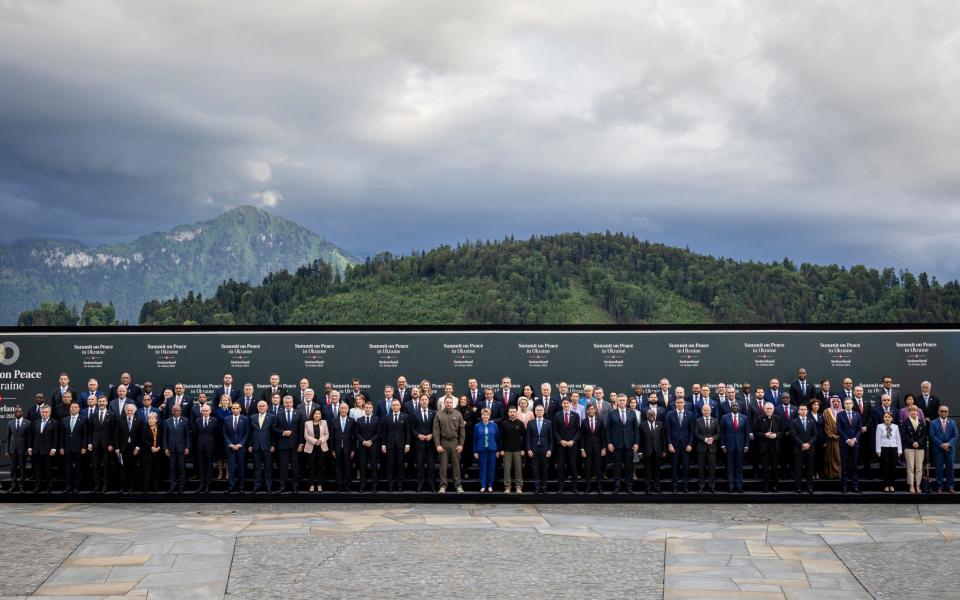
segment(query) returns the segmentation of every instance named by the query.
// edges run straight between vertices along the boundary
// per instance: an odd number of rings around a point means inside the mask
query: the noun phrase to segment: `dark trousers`
[[[868,451],[859,453],[863,468],[862,472],[865,478],[870,478],[872,471],[872,463],[876,461],[876,456],[874,452],[875,444],[874,440],[875,426],[867,428],[867,431],[862,433],[860,443],[861,446],[868,449]]]
[[[140,462],[141,476],[141,487],[143,492],[155,492],[159,491],[160,460],[161,452],[153,453],[149,447],[141,450],[142,457]]]
[[[557,460],[558,485],[561,490],[567,481],[567,476],[570,477],[572,486],[576,486],[577,476],[577,449],[576,444],[568,448],[558,444],[555,449]]]
[[[94,490],[104,490],[108,488],[109,484],[110,454],[106,447],[93,446],[91,468],[93,474]]]
[[[322,486],[324,462],[324,453],[318,445],[313,448],[311,453],[305,455],[309,466],[309,486]]]
[[[931,443],[931,450],[933,454],[933,460],[935,471],[935,476],[938,489],[942,491],[954,489],[954,473],[955,447],[948,450],[943,450],[942,448]]]
[[[299,485],[299,463],[296,448],[284,448],[276,450],[279,470],[279,487],[282,492],[286,487],[288,475],[288,471],[292,469],[292,489],[298,489]]]
[[[708,487],[711,491],[715,490],[716,462],[716,452],[710,452],[705,449],[698,450],[698,482],[699,490],[702,491]]]
[[[672,486],[675,492],[678,486],[678,481],[682,481],[683,489],[687,490],[689,482],[689,466],[690,458],[689,454],[686,450],[684,445],[680,444],[675,446],[675,451],[671,458]]]
[[[743,486],[743,478],[744,456],[742,449],[737,448],[735,449],[728,449],[726,456],[726,464],[728,487],[729,491],[741,490]]]
[[[768,491],[771,487],[776,488],[779,482],[779,449],[777,445],[770,443],[760,448],[761,460],[760,480],[762,481],[764,491]]]
[[[655,452],[644,454],[644,470],[646,491],[651,491],[660,492],[660,455]]]
[[[422,443],[417,445],[415,450],[416,458],[418,487],[422,487],[426,483],[432,490],[435,486],[434,480],[435,456],[435,448],[427,443]]]
[[[633,463],[633,452],[631,447],[616,449],[613,452],[613,482],[614,492],[618,491],[624,488],[632,486],[633,480],[630,470]],[[622,480],[626,480],[625,487]]]
[[[214,457],[214,452],[213,448],[198,448],[194,457],[194,461],[196,466],[200,489],[204,491],[208,490],[212,476],[212,464]]]
[[[534,452],[533,456],[531,460],[532,474],[536,492],[541,493],[545,491],[547,480],[548,459],[545,452]]]
[[[814,461],[815,450],[812,446],[807,450],[795,449],[793,460],[793,478],[798,491],[804,490],[812,491],[813,487]],[[805,473],[806,485],[801,485],[801,478]]]
[[[26,454],[16,452],[10,455],[11,465],[10,475],[11,485],[11,489],[16,488],[22,489],[23,482],[25,477],[26,469]]]
[[[881,475],[883,479],[883,483],[884,487],[894,486],[895,482],[896,469],[898,458],[897,447],[881,447],[880,465]]]
[[[254,491],[261,490],[270,491],[272,488],[272,465],[271,452],[268,449],[264,450],[253,450],[254,466]]]
[[[133,454],[133,448],[123,450],[121,454],[123,463],[121,470],[122,482],[122,490],[129,491],[133,489],[139,475],[139,457]]]
[[[589,489],[591,481],[595,483],[598,490],[602,488],[602,478],[601,449],[592,449],[586,451],[586,456],[584,460],[584,476],[586,488]]]
[[[403,462],[404,452],[403,448],[388,448],[386,456],[387,458],[387,474],[388,488],[392,490],[395,484],[399,490],[403,488],[404,478]]]
[[[352,477],[352,462],[350,449],[341,449],[336,452],[335,463],[337,485],[340,491],[347,491]]]
[[[227,463],[227,476],[228,490],[233,491],[243,491],[245,475],[244,470],[245,456],[243,448],[236,450],[231,449],[227,447],[225,451]]]
[[[361,489],[365,487],[368,481],[374,491],[377,487],[378,456],[377,458],[378,446],[365,447],[361,444],[358,448],[357,453],[357,460],[358,464]]]
[[[81,453],[68,452],[63,455],[63,469],[65,488],[67,490],[78,490],[80,485],[82,470]]]
[[[858,471],[860,443],[850,446],[841,440],[840,446],[841,464],[841,488],[845,490],[852,485],[855,489],[859,487],[859,478]]]
[[[52,475],[51,470],[52,458],[46,453],[35,453],[32,455],[35,481],[35,491],[43,490],[50,491],[52,483]]]
[[[179,452],[171,452],[168,462],[169,466],[168,476],[169,476],[170,491],[176,491],[183,492],[185,485],[185,456],[182,450]]]

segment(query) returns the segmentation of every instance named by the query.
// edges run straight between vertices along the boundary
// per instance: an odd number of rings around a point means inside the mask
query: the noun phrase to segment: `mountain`
[[[857,267],[797,265],[786,259],[775,263],[743,262],[707,256],[621,234],[585,234],[575,233],[442,247],[409,256],[377,255],[347,269],[342,280],[332,266],[320,260],[291,272],[283,271],[267,276],[259,286],[228,280],[206,299],[191,295],[175,300],[149,302],[141,311],[141,323],[155,325],[208,324],[232,325],[393,324],[734,323],[951,323],[960,320],[960,285],[956,280],[943,284],[925,275]]]
[[[302,226],[257,208],[242,205],[211,220],[177,227],[169,231],[150,234],[129,242],[92,247],[69,241],[36,240],[0,246],[0,323],[14,324],[21,312],[47,302],[81,305],[88,301],[114,304],[117,320],[137,323],[144,302],[184,295],[191,291],[210,293],[223,281],[259,281],[272,272],[289,269],[321,258],[340,272],[356,261],[351,255]]]

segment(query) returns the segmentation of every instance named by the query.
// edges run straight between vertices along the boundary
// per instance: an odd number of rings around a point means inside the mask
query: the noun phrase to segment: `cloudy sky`
[[[617,230],[707,253],[744,258],[891,265],[956,278],[960,266],[960,3],[919,1],[809,2],[590,2],[310,1],[262,2],[0,0],[0,201],[4,238],[47,237],[118,240],[213,216],[232,206],[251,203],[296,220],[357,254],[427,248],[442,242],[569,231]]]

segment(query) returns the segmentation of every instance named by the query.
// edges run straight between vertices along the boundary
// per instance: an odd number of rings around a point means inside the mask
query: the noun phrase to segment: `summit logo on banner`
[[[20,356],[20,348],[16,343],[9,341],[0,342],[0,365],[5,366],[11,366],[16,363]]]

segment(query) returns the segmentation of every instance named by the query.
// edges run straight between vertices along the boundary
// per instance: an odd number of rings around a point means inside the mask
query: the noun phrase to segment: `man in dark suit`
[[[864,394],[864,388],[858,385],[853,388],[853,402],[854,410],[859,414],[861,422],[861,437],[862,447],[866,449],[859,454],[863,469],[862,473],[865,478],[870,478],[872,470],[872,463],[877,461],[874,450],[874,434],[876,427],[876,422],[874,419],[874,408],[873,404]]]
[[[915,399],[915,403],[923,413],[927,420],[931,420],[938,416],[939,408],[941,403],[939,398],[931,393],[932,385],[930,381],[923,381],[921,384],[921,392]]]
[[[638,405],[638,408],[644,417],[649,410],[654,410],[656,414],[656,421],[663,423],[668,409],[660,404],[659,394],[655,392],[652,392],[643,398],[643,402]]]
[[[383,399],[377,402],[374,411],[373,416],[375,416],[381,420],[392,413],[392,405],[394,398],[394,390],[393,386],[387,385],[384,389],[384,395]],[[400,401],[401,410],[403,406],[403,401]]]
[[[166,417],[172,416],[172,406],[180,406],[181,418],[188,419],[192,414],[192,399],[185,394],[185,387],[181,382],[174,385],[174,395],[164,403]]]
[[[808,409],[806,405],[801,405],[798,409],[798,416],[791,421],[791,431],[790,440],[794,446],[793,463],[793,475],[797,493],[805,492],[813,493],[814,458],[817,441],[817,425],[808,415]],[[801,479],[805,469],[806,476],[806,486],[801,485]]]
[[[81,392],[78,398],[81,408],[81,413],[84,415],[89,404],[88,400],[90,396],[94,397],[93,405],[96,406],[96,398],[105,394],[98,390],[99,385],[97,380],[93,378],[88,380],[87,386],[87,390]]]
[[[11,492],[22,492],[26,469],[27,448],[29,444],[30,428],[31,422],[24,418],[23,409],[19,406],[15,406],[13,419],[9,420],[7,425],[6,448],[6,454],[10,461],[10,468]]]
[[[254,463],[254,479],[253,492],[272,492],[272,455],[275,450],[273,435],[273,427],[274,415],[268,412],[268,401],[260,400],[257,404],[257,412],[248,419],[249,431],[247,453],[253,455]]]
[[[640,458],[644,465],[644,469],[646,486],[645,493],[660,493],[660,468],[661,460],[666,457],[666,449],[667,445],[665,424],[657,419],[657,413],[655,409],[660,407],[650,406],[644,414],[645,418],[639,427],[640,447],[639,445]],[[657,394],[651,394],[655,399]]]
[[[125,372],[120,375],[120,383],[116,385],[111,385],[108,396],[109,406],[113,406],[113,400],[117,399],[119,387],[123,385],[126,389],[126,398],[131,401],[139,408],[139,404],[143,391],[141,387],[133,383],[130,373]],[[114,413],[119,415],[121,413]]]
[[[380,445],[380,426],[379,421],[373,414],[373,403],[365,403],[364,408],[364,414],[357,422],[357,458],[360,480],[360,492],[364,492],[369,483],[371,493],[376,493],[378,485],[378,452]]]
[[[829,379],[822,379],[820,383],[819,387],[815,395],[815,398],[820,400],[820,406],[825,409],[830,407],[830,399],[833,394],[831,391],[831,383]]]
[[[126,414],[126,407],[131,406],[138,407],[137,401],[127,395],[128,388],[122,384],[115,388],[116,396],[109,402],[108,409],[119,418],[123,418]]]
[[[40,409],[40,418],[32,423],[29,445],[27,449],[27,455],[32,457],[36,482],[35,484],[34,493],[45,492],[50,494],[52,485],[51,470],[51,464],[59,449],[59,434],[57,422],[51,418],[51,410],[49,406],[45,406]]]
[[[882,424],[884,414],[888,413],[892,415],[893,423],[899,426],[900,420],[899,410],[894,408],[892,398],[884,393],[876,404],[873,411],[873,424]]]
[[[668,444],[667,448],[671,456],[672,470],[672,493],[678,493],[678,481],[682,481],[684,494],[689,491],[689,463],[694,441],[693,430],[695,415],[690,411],[686,411],[684,392],[683,388],[678,387],[676,391],[675,409],[667,413],[665,420]]]
[[[933,461],[937,488],[936,493],[957,493],[955,487],[954,468],[958,430],[956,423],[949,416],[949,408],[945,405],[939,405],[938,410],[938,418],[931,420],[929,426],[929,437],[931,450],[933,454]]]
[[[764,406],[764,413],[753,423],[754,444],[760,455],[761,465],[760,476],[764,492],[777,492],[779,477],[779,446],[784,428],[780,415],[775,413],[774,404],[768,401]]]
[[[278,373],[272,373],[269,378],[269,386],[263,389],[258,398],[267,402],[269,408],[273,395],[279,394],[281,399],[288,394],[294,395],[295,399],[295,406],[299,404],[296,401],[300,399],[304,391],[310,387],[309,382],[305,379],[302,380],[300,388],[294,392],[290,390],[285,386],[281,385],[280,381],[280,377]]]
[[[500,388],[494,393],[494,399],[507,408],[511,406],[516,406],[519,395],[518,393],[512,390],[512,381],[510,377],[502,377]],[[490,420],[494,420],[492,416]]]
[[[700,388],[702,392],[698,400],[686,403],[689,407],[690,405],[693,413],[698,420],[702,414],[702,407],[707,403],[711,409],[710,414],[713,420],[717,420],[719,413],[719,402],[720,398],[714,398],[710,396],[710,389],[707,384],[703,384]],[[722,388],[718,384],[718,390]],[[726,396],[724,391],[723,397]]]
[[[380,421],[381,432],[380,436],[381,442],[381,452],[386,455],[387,463],[387,472],[388,492],[402,491],[404,481],[403,466],[404,454],[409,453],[410,447],[409,415],[401,411],[401,401],[397,398],[393,398],[391,402],[391,412]]]
[[[694,422],[694,437],[697,444],[698,466],[698,481],[699,493],[703,493],[707,489],[712,493],[716,492],[715,482],[717,450],[719,443],[719,424],[717,418],[711,416],[710,406],[704,403],[701,409],[701,417]]]
[[[237,402],[240,404],[242,414],[249,417],[257,414],[257,404],[258,400],[254,396],[254,385],[249,383],[244,385],[242,394]],[[270,405],[270,399],[267,397],[266,402]]]
[[[802,367],[797,370],[797,380],[793,382],[790,386],[789,392],[793,402],[796,407],[802,405],[806,406],[816,395],[816,391],[813,385],[807,379],[807,371]]]
[[[410,423],[411,438],[415,456],[417,477],[417,491],[421,492],[426,483],[431,491],[436,491],[434,479],[435,451],[435,445],[432,441],[433,437],[433,422],[435,418],[435,412],[429,408],[429,396],[423,395],[419,398],[419,407],[412,412]]]
[[[220,429],[220,421],[211,415],[211,409],[208,404],[204,404],[201,409],[200,414],[193,422],[193,447],[195,451],[194,455],[199,483],[199,493],[209,493],[213,461],[217,442],[217,434]]]
[[[227,463],[227,493],[237,492],[243,495],[246,461],[246,452],[248,433],[249,429],[247,416],[241,414],[242,410],[240,403],[234,402],[231,407],[231,416],[226,419],[223,425],[223,433]]]
[[[106,396],[100,396],[97,400],[97,409],[93,415],[86,420],[87,432],[88,451],[91,455],[91,467],[93,474],[93,493],[104,493],[109,486],[110,458],[113,454],[115,445],[116,427],[115,415],[108,410]]]
[[[731,412],[722,418],[720,431],[721,439],[721,449],[725,452],[728,488],[729,493],[743,493],[743,474],[744,456],[749,451],[751,430],[749,419],[740,413],[740,404],[734,401],[731,405]]]
[[[853,398],[853,379],[847,377],[842,380],[842,386],[837,395],[838,395],[841,401],[842,406],[847,398]]]
[[[233,384],[233,379],[232,374],[228,373],[223,376],[223,384],[215,389],[214,393],[214,397],[217,401],[225,395],[229,395],[231,402],[231,406],[235,402],[239,401],[241,397],[241,390]]]
[[[853,493],[859,493],[859,483],[858,466],[862,435],[862,426],[860,415],[854,408],[854,401],[851,397],[844,400],[844,410],[837,414],[837,433],[839,437],[839,441],[841,460],[841,490],[843,494],[852,489]]]
[[[139,457],[143,423],[136,416],[136,406],[129,402],[125,408],[125,414],[118,419],[115,437],[117,445],[117,454],[121,464],[121,493],[131,493],[139,474]]]
[[[634,452],[639,451],[639,432],[635,411],[626,409],[626,395],[620,395],[617,400],[617,407],[609,413],[606,425],[607,441],[607,450],[613,457],[613,487],[614,493],[632,493],[633,481],[630,471]]]
[[[302,414],[294,408],[294,398],[290,395],[283,397],[283,408],[273,423],[273,429],[279,473],[279,492],[284,493],[287,489],[288,472],[292,467],[292,492],[297,495],[299,488],[299,474],[298,453],[302,451],[303,445],[304,420]]]
[[[571,411],[571,403],[569,398],[564,398],[561,403],[561,411],[556,414],[553,420],[553,428],[555,445],[555,452],[557,456],[558,493],[563,493],[567,482],[566,475],[570,475],[570,483],[574,493],[578,493],[576,468],[577,464],[577,453],[580,441],[580,419],[578,414]]]
[[[60,372],[58,379],[58,387],[54,389],[51,395],[51,404],[56,407],[62,404],[64,395],[69,392],[72,399],[77,399],[78,397],[77,391],[70,386],[70,380],[68,374],[65,372]]]
[[[792,421],[797,415],[797,407],[794,403],[792,397],[789,393],[785,392],[780,397],[781,403],[775,406],[775,412],[781,419],[782,430],[779,445],[779,479],[786,480],[793,465],[794,447],[791,438],[791,425]]]
[[[342,401],[339,405],[339,415],[334,419],[331,434],[332,443],[331,448],[332,454],[335,460],[338,492],[347,492],[352,478],[352,462],[355,452],[357,440],[355,421],[349,417],[349,406]]]
[[[668,379],[662,378],[659,382],[659,388],[657,392],[659,404],[664,407],[667,412],[673,410],[675,403],[675,396],[670,391],[670,383]]]
[[[541,403],[534,408],[534,418],[528,422],[526,432],[526,447],[528,456],[533,460],[531,465],[536,495],[546,493],[547,475],[547,462],[552,453],[553,443],[553,435],[551,423],[544,415],[544,407]]]
[[[405,376],[402,375],[397,378],[396,387],[394,391],[393,397],[400,400],[401,410],[407,400],[410,400],[412,393],[412,389],[407,386],[407,380]]]
[[[36,403],[27,410],[26,419],[32,422],[39,420],[41,417],[41,411],[44,406],[49,407],[52,412],[52,407],[44,399],[44,395],[41,393],[37,393],[34,398]]]
[[[162,423],[162,417],[159,409],[153,406],[153,396],[145,394],[141,399],[141,408],[137,410],[137,417],[145,424],[148,422],[150,413],[157,414],[158,423]]]
[[[544,405],[544,418],[552,421],[555,415],[560,409],[560,404],[554,396],[551,384],[544,382],[541,386],[540,395],[534,398],[534,408],[538,405]]]
[[[169,467],[169,493],[183,493],[185,486],[185,458],[190,454],[190,428],[189,421],[182,416],[183,403],[171,406],[171,417],[167,419],[163,428],[164,446],[164,453],[168,457]]]
[[[498,424],[506,418],[506,414],[507,406],[500,401],[496,400],[493,389],[486,388],[483,392],[483,397],[477,406],[477,412],[487,407],[491,412],[490,420]]]
[[[724,397],[719,400],[717,406],[718,412],[710,416],[716,417],[719,423],[727,414],[731,413],[731,406],[733,402],[736,402],[736,391],[732,384],[725,388],[725,392]]]
[[[746,417],[748,416],[747,411],[747,406],[754,398],[754,394],[751,383],[745,382],[741,384],[740,390],[736,394],[736,399],[739,405],[741,416]]]
[[[779,405],[782,392],[780,389],[780,382],[776,377],[770,380],[768,389],[764,393],[764,401],[772,403],[775,407]]]
[[[896,412],[899,413],[900,409],[904,407],[900,393],[893,388],[893,380],[891,376],[887,375],[882,377],[882,385],[880,390],[879,390],[877,403],[879,403],[879,399],[886,395],[891,397],[891,405]]]

